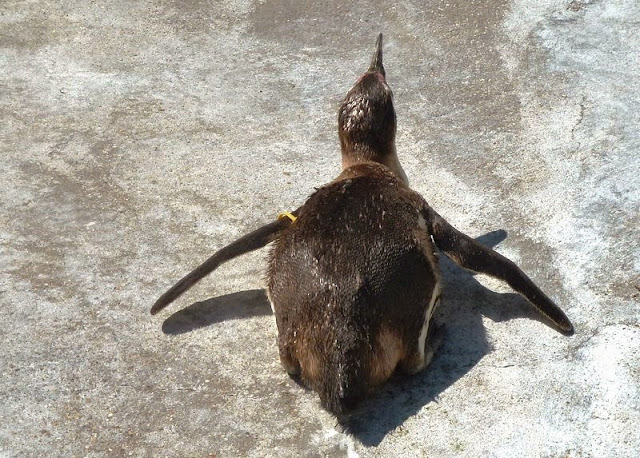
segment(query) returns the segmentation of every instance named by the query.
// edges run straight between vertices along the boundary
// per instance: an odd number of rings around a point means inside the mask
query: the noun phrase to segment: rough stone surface
[[[0,456],[389,456],[604,457],[635,456],[640,448],[640,76],[640,4],[635,0],[508,0],[373,2],[158,0],[95,2],[80,0],[3,0],[0,4],[0,338]],[[399,118],[398,151],[413,187],[453,224],[512,258],[569,314],[577,328],[576,335],[567,339],[538,321],[525,302],[498,281],[463,272],[444,259],[445,294],[439,318],[447,324],[446,339],[431,366],[422,375],[394,379],[365,405],[346,430],[320,408],[316,397],[287,378],[278,361],[275,323],[262,291],[264,250],[226,264],[161,315],[149,317],[149,306],[171,284],[221,246],[304,201],[306,195],[339,173],[336,106],[367,64],[378,31],[386,33],[385,63]]]

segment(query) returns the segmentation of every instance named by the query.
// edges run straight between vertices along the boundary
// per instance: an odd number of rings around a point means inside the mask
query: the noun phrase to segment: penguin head
[[[382,42],[382,33],[377,38],[376,47],[369,68],[357,81],[355,85],[349,90],[340,107],[338,117],[343,169],[364,161],[373,161],[389,166],[400,178],[405,179],[404,173],[399,166],[395,150],[396,116],[393,104],[393,93],[386,81],[386,73],[383,65]]]

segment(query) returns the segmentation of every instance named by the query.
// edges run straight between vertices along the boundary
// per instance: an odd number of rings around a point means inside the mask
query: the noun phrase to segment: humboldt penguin
[[[432,209],[422,197],[410,188],[395,149],[396,120],[392,92],[387,82],[382,57],[382,37],[380,33],[369,68],[348,92],[340,107],[338,118],[343,170],[338,177],[312,194],[300,208],[234,242],[216,253],[164,294],[151,308],[154,315],[223,262],[273,242],[268,258],[267,293],[276,319],[280,359],[287,372],[318,393],[323,407],[339,416],[348,412],[399,368],[407,373],[415,373],[428,366],[442,338],[441,329],[432,319],[440,298],[441,288],[437,249],[465,268],[501,279],[526,298],[561,333],[571,336],[574,327],[561,309],[548,297],[510,260],[458,231]]]

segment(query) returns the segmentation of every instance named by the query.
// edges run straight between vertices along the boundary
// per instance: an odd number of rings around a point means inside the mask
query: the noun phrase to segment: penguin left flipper
[[[160,297],[151,308],[150,313],[154,315],[167,306],[189,289],[196,283],[219,267],[222,264],[232,259],[263,247],[274,240],[276,234],[290,226],[293,222],[299,211],[299,209],[287,214],[293,217],[281,218],[271,223],[265,225],[240,238],[219,250],[199,266],[180,280]]]
[[[425,205],[423,212],[430,233],[436,246],[458,265],[476,272],[487,274],[504,281],[514,290],[526,298],[540,313],[551,321],[553,328],[565,335],[571,335],[575,332],[573,325],[565,314],[515,263],[493,250],[483,245],[456,229],[429,206]]]

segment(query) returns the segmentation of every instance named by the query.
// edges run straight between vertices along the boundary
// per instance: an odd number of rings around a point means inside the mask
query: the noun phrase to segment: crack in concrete
[[[583,94],[579,103],[580,111],[579,110],[578,118],[571,130],[571,138],[573,142],[575,139],[575,135],[576,131],[583,122],[586,109],[586,96],[587,95]],[[580,146],[580,142],[578,142],[578,150]]]

